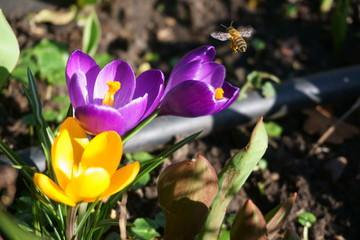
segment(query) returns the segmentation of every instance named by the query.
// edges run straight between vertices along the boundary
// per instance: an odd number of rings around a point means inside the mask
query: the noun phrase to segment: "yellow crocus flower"
[[[55,201],[74,206],[83,202],[92,202],[99,198],[100,200],[118,192],[130,184],[136,177],[140,169],[140,164],[136,162],[117,169],[121,160],[123,147],[121,138],[116,132],[112,131],[102,132],[89,141],[87,135],[74,118],[69,117],[65,120],[60,129],[58,135],[55,139],[51,149],[52,165],[56,177],[57,183],[45,175],[40,173],[34,173],[34,181],[36,185],[46,196]]]

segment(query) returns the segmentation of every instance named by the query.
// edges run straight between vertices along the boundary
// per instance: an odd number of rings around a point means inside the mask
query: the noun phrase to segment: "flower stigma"
[[[222,88],[218,88],[216,89],[215,90],[215,98],[218,100],[223,98],[224,90]]]
[[[103,105],[107,105],[111,107],[113,106],[114,102],[114,96],[116,93],[121,87],[121,83],[117,81],[109,81],[105,84],[107,84],[109,88],[102,102]]]

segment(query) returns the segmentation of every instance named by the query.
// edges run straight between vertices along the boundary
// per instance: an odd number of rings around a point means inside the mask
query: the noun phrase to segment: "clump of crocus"
[[[170,75],[161,104],[162,114],[167,115],[173,115],[187,117],[195,117],[214,114],[223,110],[230,106],[235,100],[239,93],[239,89],[224,81],[225,75],[225,70],[224,66],[213,61],[216,53],[213,46],[204,46],[187,53],[176,65]]]
[[[160,174],[157,187],[159,198],[159,203],[164,212],[166,220],[164,239],[179,240],[184,240],[193,239],[195,235],[199,232],[204,222],[210,207],[218,191],[218,179],[215,170],[207,160],[199,154],[196,159],[184,161],[170,165]]]
[[[139,163],[135,162],[124,167],[117,169],[119,165],[122,155],[122,141],[120,136],[114,131],[109,131],[99,134],[89,141],[85,132],[76,121],[74,118],[67,118],[62,125],[51,149],[52,166],[56,177],[57,183],[45,175],[40,173],[35,173],[34,178],[35,183],[46,196],[55,201],[74,206],[83,202],[92,202],[98,199],[100,200],[120,191],[132,182],[138,174],[140,167]]]
[[[75,110],[75,116],[80,125],[90,134],[95,135],[105,131],[116,131],[120,136],[130,130],[154,111],[163,95],[164,76],[160,70],[149,70],[142,73],[136,78],[129,64],[121,60],[117,60],[110,62],[102,70],[90,56],[76,49],[71,55],[66,66],[66,79],[70,98],[72,105]]]

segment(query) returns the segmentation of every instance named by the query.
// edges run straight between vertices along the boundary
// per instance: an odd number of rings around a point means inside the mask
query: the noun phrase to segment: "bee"
[[[255,30],[250,26],[241,26],[237,29],[233,28],[232,23],[229,27],[222,25],[220,25],[226,28],[226,32],[215,32],[211,33],[211,36],[216,39],[222,41],[230,40],[230,47],[233,51],[235,54],[237,51],[244,52],[245,52],[247,48],[247,45],[244,39],[244,38],[248,38],[252,36],[255,32]]]

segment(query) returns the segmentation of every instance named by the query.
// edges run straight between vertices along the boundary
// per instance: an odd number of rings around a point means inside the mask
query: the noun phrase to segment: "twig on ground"
[[[119,219],[119,225],[120,235],[120,239],[125,240],[123,239],[127,239],[126,225],[127,221],[127,211],[126,207],[127,201],[128,196],[127,193],[124,193],[122,197],[121,202],[119,202],[118,201],[120,214]]]
[[[310,155],[312,155],[320,145],[324,143],[333,133],[338,125],[341,123],[348,117],[358,108],[360,107],[360,96],[355,103],[351,106],[349,110],[342,115],[333,125],[329,127],[327,131],[325,131],[312,148],[310,152]]]

